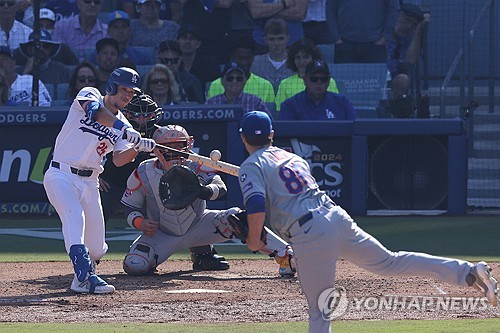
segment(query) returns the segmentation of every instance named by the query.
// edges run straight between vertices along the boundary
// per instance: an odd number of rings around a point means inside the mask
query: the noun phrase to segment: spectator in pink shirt
[[[64,43],[69,45],[80,60],[84,60],[84,49],[93,49],[95,46],[97,41],[107,36],[107,25],[100,21],[98,18],[102,5],[102,0],[77,0],[77,5],[80,11],[78,15],[58,21],[55,25],[55,30],[53,36],[53,40],[59,42]]]

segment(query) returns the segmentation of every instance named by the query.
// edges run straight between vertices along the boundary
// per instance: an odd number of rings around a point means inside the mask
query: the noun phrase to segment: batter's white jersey
[[[61,130],[57,137],[54,150],[54,160],[60,162],[65,163],[74,167],[87,170],[91,169],[101,173],[103,170],[102,162],[106,154],[114,150],[121,151],[132,147],[132,144],[122,138],[122,131],[117,129],[105,126],[97,122],[87,115],[82,106],[86,102],[95,101],[104,107],[104,102],[103,97],[97,88],[89,87],[85,87],[80,91],[70,107],[69,112]],[[116,117],[127,125],[132,126],[119,110]]]

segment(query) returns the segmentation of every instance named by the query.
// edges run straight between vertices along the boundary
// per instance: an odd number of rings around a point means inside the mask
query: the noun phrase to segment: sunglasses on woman
[[[78,76],[77,78],[79,83],[84,83],[86,82],[91,83],[95,83],[96,81],[96,77],[92,76]]]
[[[154,85],[160,84],[164,85],[169,83],[170,82],[166,79],[151,79],[150,82],[152,84],[156,84]]]

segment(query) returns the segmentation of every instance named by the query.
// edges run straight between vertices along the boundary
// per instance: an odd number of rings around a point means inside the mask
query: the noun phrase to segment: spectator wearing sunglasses
[[[102,0],[76,0],[80,13],[72,17],[66,18],[56,22],[53,36],[53,40],[69,45],[80,60],[83,60],[85,56],[85,50],[94,48],[97,41],[107,36],[107,25],[98,19],[102,6]]]
[[[352,120],[356,119],[356,114],[350,101],[343,95],[327,91],[331,78],[328,64],[322,60],[314,60],[307,65],[305,72],[304,81],[306,89],[283,102],[278,118],[280,120]]]
[[[168,40],[160,43],[157,58],[157,63],[163,64],[171,70],[178,85],[180,97],[182,102],[194,102],[202,104],[206,101],[200,81],[196,76],[184,70],[181,66],[181,61],[180,61],[182,53],[179,43],[174,40]]]
[[[66,96],[67,100],[67,105],[71,105],[74,99],[80,90],[85,87],[94,87],[98,88],[97,77],[97,71],[95,67],[90,62],[84,61],[76,66],[71,76],[69,81],[69,85]]]
[[[40,30],[40,46],[38,56],[39,65],[38,70],[39,79],[46,84],[52,84],[56,85],[60,83],[65,83],[69,82],[70,73],[66,66],[61,62],[54,60],[54,56],[60,48],[60,43],[53,42],[49,32],[45,30]],[[21,44],[18,53],[26,56],[26,62],[25,62],[22,74],[35,74],[34,57],[35,49],[34,32],[29,37],[29,42]],[[13,55],[16,56],[16,51]]]
[[[0,45],[8,46],[12,50],[17,49],[21,43],[27,42],[32,29],[26,25],[16,20],[15,19],[17,11],[22,8],[24,2],[15,0],[0,0]]]
[[[272,115],[266,106],[265,103],[262,99],[255,95],[244,93],[243,90],[247,81],[246,72],[243,68],[239,67],[237,63],[230,63],[225,65],[221,78],[221,82],[224,89],[224,93],[215,96],[207,100],[206,104],[216,105],[219,104],[236,104],[241,105],[244,113],[256,110],[266,112],[271,118]]]
[[[161,4],[161,0],[138,0],[137,4],[140,14],[139,19],[134,19],[131,21],[132,35],[130,44],[134,46],[156,47],[164,40],[175,40],[177,37],[179,26],[176,22],[168,20],[162,20],[159,15],[159,11]]]
[[[250,37],[243,37],[241,38],[237,38],[231,41],[230,61],[238,64],[238,66],[245,70],[247,81],[244,88],[244,92],[247,93],[259,96],[265,103],[275,103],[275,96],[272,84],[267,80],[251,72],[252,64],[254,60],[255,50],[255,41]],[[218,95],[223,93],[224,89],[219,78],[211,83],[207,93],[208,98]]]
[[[288,68],[292,70],[295,74],[282,80],[278,87],[278,91],[276,95],[276,109],[279,111],[283,102],[287,99],[297,94],[305,89],[304,78],[306,69],[309,63],[313,61],[322,59],[322,55],[319,49],[311,40],[304,38],[294,43],[290,48],[288,52],[288,59],[286,64]],[[330,82],[328,86],[328,91],[332,92],[339,93],[336,83],[333,78],[330,78]]]
[[[165,64],[155,64],[146,75],[144,81],[143,89],[146,94],[151,96],[152,98],[159,106],[172,105],[180,103],[181,99],[179,92],[179,88],[172,72]]]

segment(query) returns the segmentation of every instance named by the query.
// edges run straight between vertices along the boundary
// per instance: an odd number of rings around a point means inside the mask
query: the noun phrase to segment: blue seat
[[[54,94],[56,94],[55,87],[53,84],[45,83],[44,84],[52,99],[52,100],[56,99],[56,95]]]
[[[376,109],[386,87],[387,73],[387,65],[384,63],[374,63],[370,64],[358,63],[344,63],[340,64],[329,64],[332,77],[342,86],[341,93],[347,97],[352,103],[360,118],[377,118]]]
[[[151,65],[155,64],[156,60],[157,51],[155,47],[147,47],[139,46],[135,46],[133,47],[137,50],[147,59],[146,62]]]
[[[143,80],[145,76],[149,71],[152,67],[152,65],[140,65],[136,66],[137,71],[141,77]]]
[[[334,62],[334,52],[335,46],[332,42],[332,44],[318,44],[316,45],[319,49],[321,51],[322,57],[325,62],[333,64]]]
[[[60,100],[64,100],[66,99],[66,95],[69,85],[69,83],[58,83],[56,87],[56,99]]]

